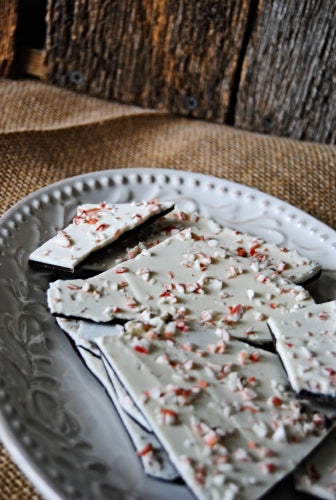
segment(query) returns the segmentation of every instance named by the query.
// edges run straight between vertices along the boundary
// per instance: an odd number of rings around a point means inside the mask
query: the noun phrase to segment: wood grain
[[[235,125],[245,129],[286,136],[298,139],[336,144],[336,2],[328,0],[293,0],[289,2],[285,0],[260,1],[256,25],[248,46],[239,85],[235,115]]]
[[[23,71],[45,79],[55,85],[98,97],[231,125],[247,130],[336,145],[336,2],[328,0],[272,0],[158,0],[47,0],[46,23],[41,23],[41,32],[46,44],[40,53],[28,49],[19,60]],[[8,77],[14,56],[16,3],[29,9],[28,0],[0,0],[0,5],[7,15],[0,17],[0,29],[7,19],[5,34],[0,41],[0,73]],[[33,0],[39,19],[46,0]],[[37,39],[25,32],[24,40]],[[27,11],[21,8],[18,13],[25,17]],[[20,26],[26,25],[21,19]]]
[[[0,76],[5,77],[10,76],[15,56],[16,45],[16,41],[15,37],[18,20],[18,4],[19,0],[0,0]]]
[[[178,2],[171,0],[145,0],[101,1],[93,0],[69,2],[58,0],[50,0],[48,14],[47,51],[50,70],[49,81],[97,96],[169,111],[191,116],[224,122],[229,120],[232,90],[235,84],[250,10],[250,0],[185,0]]]

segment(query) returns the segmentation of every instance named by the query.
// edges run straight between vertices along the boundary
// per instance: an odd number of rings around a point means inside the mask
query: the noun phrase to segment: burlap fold
[[[277,197],[296,206],[336,229],[336,147],[254,134],[225,126],[177,117],[163,113],[104,101],[55,88],[38,81],[18,81],[0,80],[0,175],[1,215],[23,197],[39,188],[70,176],[92,171],[125,167],[165,167],[209,174],[247,185]],[[17,470],[0,446],[0,500],[36,500],[38,496]]]

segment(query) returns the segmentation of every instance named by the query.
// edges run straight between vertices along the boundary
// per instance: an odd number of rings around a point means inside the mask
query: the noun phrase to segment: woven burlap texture
[[[58,89],[36,81],[7,82],[3,80],[1,84],[0,103],[3,131],[0,137],[0,154],[2,165],[0,176],[1,186],[2,209],[6,210],[17,200],[35,189],[69,176],[102,169],[133,166],[174,168],[210,174],[248,185],[271,194],[300,208],[335,228],[336,198],[332,194],[336,184],[336,147],[301,142],[249,133],[224,126],[177,117],[136,107],[111,103]]]
[[[5,450],[0,445],[0,500],[41,500],[40,496],[18,470],[9,457]]]
[[[336,147],[302,142],[250,133],[225,126],[183,118],[130,106],[107,102],[59,89],[38,81],[18,81],[0,80],[0,156],[1,160],[0,177],[1,215],[23,197],[37,189],[59,180],[86,172],[125,167],[163,167],[199,172],[216,176],[247,185],[273,195],[298,207],[336,229]],[[39,498],[0,447],[0,500],[30,500]]]

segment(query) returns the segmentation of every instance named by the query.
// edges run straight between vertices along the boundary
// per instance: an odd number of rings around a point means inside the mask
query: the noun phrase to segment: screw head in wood
[[[193,110],[197,108],[199,104],[198,100],[193,96],[187,96],[185,100],[185,108],[189,110]]]

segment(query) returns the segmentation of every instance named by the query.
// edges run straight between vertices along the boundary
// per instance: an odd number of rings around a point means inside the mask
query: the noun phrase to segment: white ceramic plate
[[[183,485],[167,484],[145,477],[124,430],[105,392],[84,366],[66,338],[59,330],[46,308],[45,290],[54,276],[48,272],[32,270],[28,265],[28,257],[31,251],[70,221],[78,204],[105,201],[112,203],[147,200],[158,196],[162,200],[173,200],[183,209],[212,217],[221,223],[264,238],[297,250],[308,257],[319,261],[323,267],[322,277],[310,288],[317,302],[336,299],[336,232],[310,216],[283,202],[253,189],[227,181],[204,175],[164,169],[138,169],[134,168],[98,172],[68,179],[40,190],[21,201],[4,215],[0,222],[0,432],[1,439],[18,465],[42,494],[48,499],[94,499],[137,498],[163,500],[168,498],[191,499],[192,495]],[[271,498],[283,498],[284,490],[289,498],[296,498],[286,482],[275,488]]]

